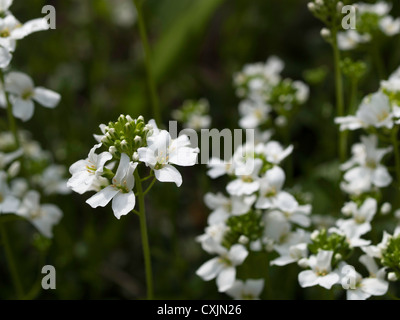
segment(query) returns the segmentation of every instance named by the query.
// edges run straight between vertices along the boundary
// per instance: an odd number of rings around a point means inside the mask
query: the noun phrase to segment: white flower
[[[191,115],[190,115],[186,123],[184,123],[184,127],[186,128],[190,128],[196,130],[207,129],[210,127],[211,123],[211,117],[208,115],[193,114]]]
[[[20,202],[11,192],[8,186],[7,181],[7,175],[4,171],[0,171],[0,214],[3,213],[16,213],[17,210]]]
[[[296,90],[295,96],[298,103],[302,104],[306,102],[308,100],[309,94],[309,88],[306,84],[301,81],[294,81],[292,84],[293,86]]]
[[[280,255],[281,256],[271,261],[271,265],[283,266],[292,263],[296,262],[302,259],[307,257],[308,255],[307,243],[298,243],[300,244],[293,245],[289,247],[287,246],[275,246],[275,249]]]
[[[217,245],[221,245],[226,231],[229,229],[224,222],[220,222],[211,225],[205,228],[205,233],[201,235],[196,238],[196,241],[200,242],[203,249],[207,252],[211,254],[215,253],[215,246]]]
[[[356,227],[353,226],[355,225],[347,224],[349,225],[343,224],[345,225],[341,225],[340,229],[333,227],[328,230],[329,233],[335,233],[344,237],[345,237],[347,243],[349,244],[350,248],[361,247],[368,246],[371,242],[371,241],[363,239],[360,237],[364,234],[364,230]]]
[[[124,153],[122,153],[119,165],[116,174],[112,180],[112,184],[101,190],[86,201],[92,208],[105,207],[112,199],[112,208],[115,216],[118,220],[124,215],[126,215],[134,209],[136,201],[133,191],[135,180],[133,174],[138,164],[131,162],[128,156]]]
[[[361,136],[362,144],[358,144],[352,149],[353,157],[347,162],[342,165],[341,170],[348,170],[344,175],[345,182],[342,186],[346,192],[353,193],[361,193],[370,191],[371,187],[374,186],[381,188],[388,186],[393,181],[386,167],[381,164],[380,163],[383,157],[392,150],[392,147],[381,149],[377,148],[378,140],[374,134],[367,137],[365,136]]]
[[[259,300],[259,297],[264,287],[264,279],[259,279],[257,280],[253,279],[248,279],[244,282],[240,280],[236,280],[232,287],[225,292],[227,294],[236,300]]]
[[[393,118],[394,114],[392,110],[388,96],[379,91],[378,92],[364,98],[356,113],[356,115],[354,116],[341,117],[335,118],[335,123],[340,124],[340,131],[349,130],[355,130],[361,128],[366,128],[370,126],[378,128],[385,127],[389,129],[393,128]]]
[[[152,169],[154,170],[155,176],[160,182],[174,182],[179,187],[182,183],[182,177],[178,170],[170,164],[182,166],[191,166],[195,165],[199,151],[199,148],[191,148],[189,138],[185,135],[181,135],[176,139],[172,139],[169,133],[162,129],[159,133],[147,139],[148,143],[148,147],[140,148],[138,149],[139,161],[143,162]]]
[[[244,165],[238,165],[235,171],[237,178],[229,183],[226,187],[227,192],[231,195],[238,196],[246,195],[250,195],[258,191],[260,187],[260,184],[258,174],[261,169],[262,165],[262,160],[257,158],[253,159],[249,158]]]
[[[49,29],[49,25],[45,18],[40,18],[34,19],[22,24],[11,14],[7,14],[4,18],[0,18],[0,35],[1,33],[0,41],[0,45],[10,51],[14,51],[16,44],[16,40],[20,40],[31,34],[35,32],[47,30]]]
[[[347,300],[365,300],[373,296],[380,296],[385,295],[387,291],[389,286],[388,282],[384,280],[386,273],[384,270],[384,268],[379,270],[374,260],[370,257],[366,255],[362,255],[359,259],[361,263],[365,265],[368,270],[370,274],[368,278],[364,278],[357,272],[356,272],[353,267],[346,265],[342,266],[342,271],[345,275],[341,281],[342,285],[346,290]],[[353,268],[353,272],[350,272],[351,268]]]
[[[312,270],[306,270],[299,273],[298,278],[300,286],[304,288],[319,285],[329,290],[335,284],[339,281],[340,277],[336,272],[332,272],[331,262],[333,254],[333,251],[320,250],[316,256],[312,255],[309,259],[309,265]]]
[[[218,278],[216,280],[219,292],[224,292],[231,288],[234,284],[236,279],[236,267],[242,264],[248,255],[248,252],[244,246],[239,244],[236,244],[231,247],[229,251],[225,248],[216,244],[215,248],[215,252],[219,254],[219,256],[212,259],[203,264],[196,272],[196,274],[206,281],[213,280],[211,279]]]
[[[375,215],[377,211],[377,203],[376,199],[371,198],[367,198],[359,208],[356,207],[358,206],[354,203],[353,209],[351,213],[353,218],[344,220],[345,219],[340,219],[336,222],[339,229],[345,230],[348,228],[352,228],[356,229],[355,233],[359,234],[360,236],[363,235],[371,230],[371,225],[370,223]]]
[[[52,238],[53,234],[52,230],[53,226],[59,222],[62,217],[62,212],[57,206],[50,204],[40,204],[40,194],[36,191],[29,191],[25,196],[16,214],[21,216],[25,218],[31,222],[45,237]]]
[[[281,144],[275,141],[270,141],[265,145],[264,149],[264,153],[267,161],[273,164],[278,165],[288,156],[292,153],[293,149],[293,146],[291,145],[284,149]]]
[[[43,190],[46,195],[57,194],[67,194],[71,192],[67,185],[67,181],[63,177],[66,170],[64,166],[58,165],[51,165],[46,168],[42,174],[38,177],[37,177],[39,185],[43,188]]]
[[[256,195],[250,196],[241,196],[243,197],[231,196],[229,199],[220,193],[217,194],[207,193],[204,198],[205,203],[209,209],[213,210],[208,218],[208,222],[210,225],[225,221],[231,215],[241,215],[247,213],[251,208],[256,199]]]
[[[212,157],[207,165],[209,169],[207,173],[212,179],[215,179],[221,176],[228,174],[233,174],[234,170],[233,166],[232,161],[225,161],[218,158]]]
[[[361,248],[367,255],[373,258],[383,259],[382,258],[382,253],[387,247],[389,241],[392,237],[392,235],[391,235],[385,231],[384,231],[382,240],[381,241],[377,246],[372,245],[370,246],[366,246]],[[398,234],[396,233],[396,231],[394,235]]]
[[[98,155],[95,153],[96,149],[100,148],[102,144],[96,144],[90,151],[87,159],[78,161],[72,165],[69,170],[72,175],[67,184],[67,186],[77,193],[82,194],[88,191],[92,191],[93,184],[97,177],[101,176],[103,172],[104,166],[106,162],[112,159],[112,155],[108,152],[104,152]]]
[[[283,193],[282,189],[285,181],[285,173],[280,167],[276,166],[271,169],[267,171],[265,175],[260,181],[260,187],[259,196],[255,205],[256,208],[261,209],[267,209],[271,208],[276,207],[277,196],[282,193]]]
[[[311,212],[311,205],[299,205],[295,198],[291,194],[287,193],[281,193],[277,196],[275,204],[276,208],[280,210],[288,220],[294,223],[298,224],[303,227],[308,227],[312,223],[309,216]]]
[[[351,29],[343,32],[338,32],[337,36],[337,40],[339,49],[344,51],[349,50],[355,49],[360,43],[364,43],[367,42],[371,40],[371,36],[369,34],[361,35],[356,31]]]
[[[392,7],[392,4],[390,4],[384,1],[379,1],[374,4],[362,3],[364,2],[357,3],[357,9],[358,13],[362,14],[365,13],[373,13],[378,15],[379,16],[383,16],[389,13]]]
[[[399,33],[400,33],[400,18],[394,19],[390,16],[385,16],[387,17],[383,17],[379,22],[379,26],[383,33],[384,33],[388,36],[393,36]]]
[[[5,86],[6,91],[11,94],[11,102],[13,106],[13,115],[18,118],[24,121],[31,119],[34,113],[34,100],[46,108],[55,108],[60,101],[61,97],[58,93],[41,87],[34,87],[34,84],[31,78],[25,74],[18,72],[12,72],[7,74],[5,78],[6,85]]]
[[[239,112],[241,116],[239,123],[240,127],[246,129],[253,129],[263,124],[268,118],[268,116],[272,109],[269,105],[266,104],[259,98],[255,99],[248,99],[241,102],[239,106]]]

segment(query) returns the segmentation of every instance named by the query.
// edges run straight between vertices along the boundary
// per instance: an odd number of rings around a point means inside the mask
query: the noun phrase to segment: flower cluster
[[[34,101],[47,108],[55,108],[59,103],[61,98],[59,94],[53,91],[40,87],[35,87],[33,80],[26,74],[19,72],[9,72],[4,75],[4,71],[2,71],[2,86],[0,90],[0,107],[5,108],[11,103],[13,116],[27,122],[32,118],[34,111]],[[18,21],[8,9],[14,1],[10,0],[0,2],[0,68],[3,70],[8,67],[12,59],[12,54],[15,50],[17,41],[24,38],[32,33],[49,29],[49,24],[44,18],[40,18],[29,21],[23,24]],[[5,96],[4,92],[8,93]]]
[[[307,85],[300,81],[294,81],[288,78],[282,78],[281,73],[284,67],[284,63],[277,57],[273,56],[268,59],[266,63],[258,63],[245,65],[242,71],[238,73],[234,76],[234,83],[237,89],[236,92],[239,97],[243,99],[239,106],[239,110],[241,117],[239,124],[242,128],[255,128],[262,125],[265,127],[271,126],[269,122],[274,116],[276,125],[281,126],[287,126],[288,118],[292,117],[298,107],[307,101],[309,94],[309,89]]]
[[[142,116],[133,120],[129,115],[121,115],[116,122],[111,122],[107,125],[100,125],[102,135],[94,135],[98,143],[91,149],[87,158],[76,162],[70,168],[71,177],[68,182],[68,187],[80,194],[90,191],[97,192],[86,201],[92,208],[104,207],[111,201],[114,214],[118,219],[135,209],[136,199],[134,191],[136,179],[140,178],[137,167],[142,163],[150,168],[150,179],[154,174],[154,179],[163,182],[173,182],[179,187],[182,183],[182,176],[173,165],[184,166],[192,166],[196,163],[199,150],[195,148],[191,148],[189,138],[185,135],[181,135],[174,140],[166,130],[159,130],[153,119],[146,124]],[[99,153],[98,149],[105,151]]]
[[[211,211],[205,233],[197,238],[205,252],[217,256],[204,264],[197,270],[197,274],[206,281],[216,279],[218,290],[227,294],[236,299],[258,299],[263,292],[265,283],[259,272],[245,272],[247,263],[252,269],[267,268],[269,254],[275,252],[272,264],[283,265],[301,259],[305,253],[302,245],[295,250],[289,250],[292,244],[309,241],[310,235],[303,229],[311,225],[311,206],[284,189],[286,175],[280,164],[293,152],[293,146],[283,147],[279,142],[270,140],[271,135],[270,131],[261,131],[257,127],[262,124],[260,115],[263,114],[266,118],[271,107],[259,99],[256,107],[261,113],[251,112],[251,104],[245,112],[243,105],[250,102],[243,101],[240,108],[244,117],[239,121],[242,127],[257,128],[257,134],[254,144],[247,142],[237,148],[229,162],[214,158],[210,159],[208,175],[213,179],[228,175],[229,181],[226,186],[227,195],[220,193],[206,193],[204,200]],[[279,74],[283,67],[283,63],[275,57],[269,59],[266,65],[260,64],[246,66],[243,72],[235,76],[235,82],[238,87],[238,95],[249,95],[267,98],[266,94],[270,90],[270,102],[274,94],[274,90],[288,84],[281,79]],[[262,265],[254,266],[251,261],[251,256],[260,256],[264,259]],[[290,95],[282,94],[282,101]]]
[[[42,87],[35,87],[32,79],[27,75],[19,72],[9,71],[13,53],[18,41],[35,32],[49,29],[49,23],[43,18],[31,20],[23,24],[15,18],[9,9],[13,2],[12,0],[0,1],[0,107],[7,109],[10,123],[11,132],[1,132],[0,137],[0,214],[15,214],[31,222],[43,236],[51,238],[53,234],[52,230],[54,225],[58,223],[62,217],[62,212],[56,205],[41,202],[42,197],[48,197],[55,194],[67,194],[66,181],[63,177],[66,170],[63,166],[54,164],[50,153],[42,149],[39,143],[33,140],[28,132],[17,130],[14,121],[13,116],[24,121],[31,119],[34,113],[34,101],[48,108],[53,108],[59,103],[61,98],[59,94]]]
[[[363,99],[354,116],[340,117],[335,119],[341,130],[351,130],[362,129],[368,132],[369,136],[361,136],[361,143],[357,143],[352,146],[352,157],[346,162],[342,164],[341,168],[344,172],[341,188],[351,199],[343,205],[342,210],[343,217],[335,221],[335,226],[328,229],[315,230],[311,235],[311,240],[308,244],[300,243],[296,246],[306,246],[309,255],[299,261],[299,265],[307,269],[301,272],[298,278],[301,286],[306,287],[318,285],[330,290],[335,285],[340,285],[347,291],[347,299],[366,299],[372,296],[383,296],[389,291],[389,281],[399,281],[399,259],[400,255],[399,226],[391,236],[385,227],[382,242],[376,246],[371,244],[369,234],[376,233],[379,229],[373,220],[379,213],[390,221],[391,203],[381,201],[384,196],[382,188],[389,187],[393,180],[388,168],[383,164],[384,157],[393,152],[393,146],[397,149],[398,117],[397,111],[398,105],[397,97],[400,90],[398,79],[399,72],[397,69],[387,81],[382,81],[379,91]],[[366,267],[369,273],[363,276],[359,271],[356,262],[357,256],[359,262]],[[390,142],[386,147],[379,148],[380,141]],[[292,251],[297,247],[293,246]]]
[[[66,186],[66,181],[64,177],[66,170],[64,166],[54,164],[50,153],[42,149],[37,141],[32,140],[27,132],[21,132],[19,138],[21,146],[18,150],[14,151],[14,139],[12,133],[8,132],[2,132],[0,137],[0,214],[15,214],[31,222],[43,236],[51,238],[53,234],[52,230],[54,225],[58,223],[62,217],[62,212],[56,205],[45,203],[41,203],[41,196],[48,197],[57,194],[68,194],[69,190]]]
[[[356,30],[351,29],[344,31],[338,33],[337,37],[339,48],[342,50],[351,50],[357,48],[360,44],[369,43],[375,38],[380,36],[383,34],[390,37],[400,33],[400,18],[395,19],[389,15],[392,5],[384,1],[380,1],[374,4],[360,3],[355,4],[356,8]]]
[[[172,117],[176,120],[183,123],[184,128],[189,128],[198,131],[202,129],[208,129],[211,124],[211,118],[208,114],[210,106],[208,100],[204,99],[198,100],[188,100],[183,103],[182,107],[172,112]]]

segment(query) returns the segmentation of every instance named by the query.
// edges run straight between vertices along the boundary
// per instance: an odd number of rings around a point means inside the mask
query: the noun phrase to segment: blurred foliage
[[[321,24],[307,11],[307,0],[173,0],[147,0],[144,4],[144,11],[152,48],[155,73],[166,126],[172,111],[187,99],[208,98],[215,128],[237,128],[238,117],[237,108],[239,100],[235,97],[231,77],[246,63],[264,61],[272,54],[281,57],[286,63],[284,76],[308,81],[311,87],[311,98],[292,123],[291,135],[295,150],[293,154],[294,174],[293,185],[301,185],[303,190],[313,194],[314,213],[338,216],[343,199],[338,184],[340,177],[336,155],[337,127],[333,126],[334,104],[332,58],[330,48],[319,35]],[[152,117],[146,85],[142,46],[136,25],[122,26],[116,23],[112,13],[116,0],[15,0],[11,11],[22,21],[38,17],[44,4],[54,5],[57,11],[57,29],[36,34],[19,43],[12,66],[31,75],[36,83],[60,92],[63,98],[59,107],[53,110],[37,108],[34,118],[26,124],[18,124],[34,133],[33,137],[54,154],[57,161],[68,167],[77,160],[85,157],[94,143],[93,133],[100,133],[98,125],[115,119],[122,113]],[[51,246],[36,236],[32,227],[23,221],[6,222],[25,291],[41,276],[40,271],[44,263],[54,265],[57,271],[57,290],[32,292],[40,299],[136,299],[145,297],[145,281],[138,220],[133,214],[117,221],[109,208],[92,210],[85,202],[87,197],[75,194],[52,199],[64,212],[64,219],[54,230],[55,236]],[[208,180],[205,166],[183,170],[184,182],[180,189],[168,184],[157,184],[147,198],[156,297],[160,299],[197,299],[226,298],[217,292],[214,282],[205,283],[195,275],[195,270],[208,258],[194,238],[202,233],[208,213],[201,200],[206,191],[222,190],[221,182]],[[273,296],[279,299],[321,297],[319,289],[299,290],[295,265],[278,269],[271,268]],[[382,46],[386,70],[392,72],[400,63],[400,41],[389,41]],[[356,58],[361,60],[367,57],[367,75],[359,83],[364,93],[377,89],[379,80],[368,55],[361,51]],[[0,253],[0,299],[12,298],[12,287],[4,256]],[[393,16],[399,16],[400,3],[394,0]],[[6,129],[5,113],[1,111],[0,129]]]

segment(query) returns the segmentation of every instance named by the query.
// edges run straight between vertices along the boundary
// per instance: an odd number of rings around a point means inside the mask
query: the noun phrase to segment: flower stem
[[[0,230],[2,237],[2,242],[4,246],[7,263],[10,271],[14,287],[15,287],[16,294],[18,299],[22,299],[24,295],[22,286],[18,273],[15,262],[9,242],[7,232],[3,224],[0,225]]]
[[[343,85],[343,81],[341,72],[340,67],[340,53],[337,41],[337,27],[332,27],[332,43],[334,58],[335,77],[336,97],[337,112],[337,116],[340,117],[344,116],[344,100]],[[346,158],[347,142],[345,133],[341,131],[339,138],[339,155],[341,162],[345,162]]]
[[[138,0],[133,0],[137,11],[138,25],[145,56],[145,60],[147,76],[147,82],[150,94],[151,101],[153,110],[153,115],[155,119],[157,124],[161,124],[161,114],[159,100],[157,93],[155,80],[154,77],[151,60],[151,52],[149,44],[148,39],[142,8],[142,1]]]
[[[4,90],[4,94],[6,101],[6,105],[8,120],[9,126],[12,133],[14,137],[16,147],[18,148],[20,147],[20,143],[18,133],[16,122],[13,115],[12,110],[12,105],[10,101],[8,92],[5,89],[5,82],[4,73],[2,69],[0,69],[0,81],[2,86]]]
[[[139,174],[136,169],[134,173],[137,191],[137,195],[139,202],[139,214],[141,234],[143,251],[145,266],[146,277],[147,291],[147,299],[152,300],[154,296],[153,293],[153,286],[152,271],[150,250],[146,218],[145,205],[143,189],[141,181]]]

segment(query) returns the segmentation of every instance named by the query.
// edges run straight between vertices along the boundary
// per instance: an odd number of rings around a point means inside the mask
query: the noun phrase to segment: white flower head
[[[191,166],[195,165],[199,151],[199,148],[191,148],[189,138],[185,135],[181,135],[176,139],[172,139],[169,133],[164,130],[160,130],[159,133],[148,138],[148,147],[139,148],[138,151],[139,157],[139,161],[143,162],[152,169],[154,170],[155,176],[160,182],[174,182],[179,187],[182,183],[182,177],[178,170],[170,164],[174,164],[180,166]]]
[[[226,291],[226,295],[227,294],[236,300],[259,300],[259,297],[264,287],[264,279],[247,279],[246,281],[236,280],[232,287]]]
[[[340,279],[339,275],[335,272],[332,271],[331,262],[333,254],[333,251],[320,250],[316,256],[311,256],[309,259],[309,267],[312,269],[303,271],[298,275],[298,279],[301,287],[309,287],[317,285],[321,286],[329,290],[334,284],[338,283]]]
[[[196,274],[206,281],[213,280],[211,279],[217,278],[217,284],[219,292],[225,292],[233,286],[235,282],[236,278],[236,267],[242,264],[247,257],[248,256],[248,252],[244,246],[240,244],[236,244],[231,247],[229,251],[225,248],[219,245],[215,245],[215,251],[220,255],[212,259],[203,264],[196,272]]]
[[[72,175],[67,184],[67,186],[77,193],[82,194],[88,191],[93,190],[93,185],[97,177],[101,176],[103,172],[104,166],[106,162],[112,159],[112,155],[108,152],[104,152],[99,155],[94,152],[101,147],[101,143],[94,146],[90,151],[87,159],[78,161],[72,165],[69,170]]]
[[[393,36],[400,33],[400,18],[394,19],[394,18],[390,16],[386,16],[379,20],[379,26],[382,32],[388,36]]]
[[[53,234],[52,230],[54,225],[59,223],[62,217],[62,212],[57,206],[50,204],[40,204],[40,194],[36,191],[29,191],[25,196],[16,214],[21,216],[25,218],[31,222],[38,230],[42,234],[46,237],[52,238]]]
[[[59,104],[61,97],[58,93],[41,87],[35,87],[31,78],[24,73],[16,72],[8,73],[5,78],[6,85],[5,86],[6,91],[11,94],[11,101],[13,108],[13,115],[18,118],[24,121],[27,121],[31,119],[34,113],[34,101],[47,108],[54,108]]]
[[[134,209],[136,200],[133,190],[135,179],[133,175],[138,163],[133,163],[125,153],[122,153],[119,165],[116,174],[112,180],[112,184],[101,190],[86,201],[92,208],[105,207],[112,199],[112,208],[115,216],[118,220],[124,215],[126,215]]]

